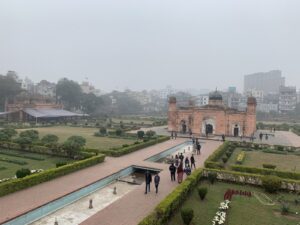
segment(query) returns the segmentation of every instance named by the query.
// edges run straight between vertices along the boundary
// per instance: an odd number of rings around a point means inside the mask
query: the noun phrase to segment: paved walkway
[[[152,146],[118,158],[107,157],[104,163],[93,166],[73,173],[35,186],[0,198],[0,224],[7,220],[29,211],[81,188],[101,179],[124,168],[132,165],[145,166],[162,169],[160,191],[157,195],[152,192],[148,195],[144,195],[144,185],[142,185],[119,200],[115,202],[81,224],[99,224],[108,225],[112,224],[133,225],[137,224],[141,219],[151,212],[156,205],[177,186],[177,183],[170,181],[168,169],[168,165],[161,163],[146,162],[145,159],[160,152],[186,141],[186,139],[172,140]],[[202,154],[196,157],[196,162],[197,166],[202,166],[205,160],[222,142],[208,141],[202,145]]]

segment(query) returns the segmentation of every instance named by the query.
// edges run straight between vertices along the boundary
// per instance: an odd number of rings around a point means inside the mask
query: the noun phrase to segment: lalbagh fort
[[[189,101],[189,106],[185,107],[177,107],[175,97],[169,97],[168,120],[168,131],[173,132],[188,133],[203,136],[214,135],[239,136],[246,136],[248,137],[253,136],[256,130],[256,99],[253,97],[248,97],[247,103],[247,107],[245,111],[240,111],[228,107],[223,104],[222,96],[217,90],[209,95],[209,104],[199,107],[194,106],[193,101]]]

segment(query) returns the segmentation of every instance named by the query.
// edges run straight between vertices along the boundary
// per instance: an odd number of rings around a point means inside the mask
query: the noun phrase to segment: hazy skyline
[[[286,79],[286,84],[300,87],[300,16],[299,12],[300,1],[282,0],[223,1],[213,0],[209,1],[191,0],[187,1],[171,0],[158,1],[132,0],[64,1],[52,0],[38,1],[29,0],[25,1],[4,0],[0,1],[0,74],[4,74],[9,70],[15,70],[22,77],[28,76],[35,81],[45,79],[56,82],[59,78],[66,77],[81,82],[87,77],[92,84],[105,91],[128,88],[136,90],[165,88],[168,84],[177,89],[223,89],[229,86],[237,86],[240,91],[243,87],[243,75],[258,72],[264,72],[277,69],[282,70],[282,74]]]

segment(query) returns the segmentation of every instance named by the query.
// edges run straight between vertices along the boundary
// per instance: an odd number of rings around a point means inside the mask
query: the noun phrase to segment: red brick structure
[[[246,136],[250,137],[256,130],[256,100],[253,96],[248,98],[246,111],[239,111],[235,109],[229,108],[224,105],[221,94],[216,91],[209,95],[209,104],[201,107],[194,106],[192,102],[189,103],[189,107],[177,107],[175,97],[169,97],[168,122],[168,129],[170,132],[175,131],[175,132],[188,133],[192,132],[194,134],[203,136],[208,135],[216,135],[237,136]]]

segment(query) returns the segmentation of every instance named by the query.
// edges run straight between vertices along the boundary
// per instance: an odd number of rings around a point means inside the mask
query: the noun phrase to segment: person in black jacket
[[[154,178],[155,190],[156,188],[156,195],[158,192],[158,188],[160,181],[160,177],[158,173],[157,173]]]
[[[146,185],[145,194],[147,194],[147,192],[150,192],[150,185],[152,181],[152,177],[151,173],[147,170],[145,174],[145,181]]]
[[[176,172],[176,168],[173,163],[172,163],[169,168],[169,169],[171,176],[171,181],[175,181],[176,180],[175,176]]]
[[[192,170],[193,166],[195,167],[193,168],[196,168],[195,163],[195,159],[193,153],[192,156],[190,157],[191,167]]]

